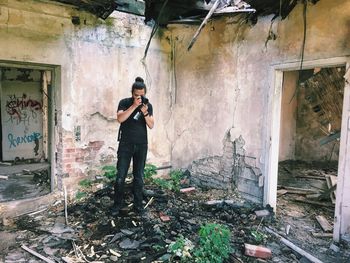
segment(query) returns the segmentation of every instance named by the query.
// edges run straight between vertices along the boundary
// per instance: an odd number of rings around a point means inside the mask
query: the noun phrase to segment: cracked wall
[[[223,154],[220,156],[214,156],[193,161],[189,169],[191,176],[191,181],[195,184],[205,188],[210,188],[225,189],[229,191],[233,191],[237,190],[240,194],[243,197],[254,202],[261,203],[262,201],[263,193],[262,174],[260,169],[255,166],[254,162],[256,158],[251,156],[247,156],[244,148],[245,142],[242,136],[235,138],[231,136],[231,130],[225,136],[223,143]]]
[[[252,175],[255,187],[259,187],[268,170],[268,158],[270,149],[271,107],[272,88],[274,84],[274,65],[300,61],[300,57],[303,40],[303,6],[299,3],[285,21],[278,18],[271,22],[272,16],[260,17],[257,24],[253,25],[246,22],[239,16],[220,19],[210,21],[202,31],[191,50],[186,50],[198,26],[170,26],[175,65],[171,73],[175,76],[174,93],[176,97],[173,110],[175,132],[172,153],[172,162],[175,167],[187,167],[191,166],[194,159],[194,172],[203,173],[203,177],[211,181],[214,186],[222,186],[228,179],[221,176],[223,156],[227,153],[223,148],[222,140],[230,128],[230,137],[237,140],[240,136],[244,139],[245,163],[251,163],[250,168],[234,171],[232,175],[242,174],[242,178],[248,178]],[[314,5],[309,4],[307,10],[307,31],[304,57],[305,61],[345,56],[349,56],[350,44],[349,18],[350,2],[337,1],[321,1]],[[246,185],[244,191],[256,193],[260,192],[249,188],[249,181],[241,180],[241,186]],[[275,40],[265,41],[272,31],[276,36]],[[235,158],[230,156],[226,161],[229,168]],[[329,17],[330,11],[335,20]],[[336,23],[338,30],[333,30]]]
[[[70,6],[51,2],[10,0],[0,3],[0,61],[13,66],[51,66],[58,67],[54,81],[53,103],[56,125],[52,129],[56,139],[52,142],[55,152],[55,168],[56,180],[59,185],[63,182],[70,188],[83,177],[88,176],[92,177],[100,172],[103,165],[116,163],[117,135],[119,125],[116,119],[116,113],[119,100],[131,95],[131,86],[136,76],[142,76],[145,80],[148,90],[147,95],[153,105],[156,119],[155,129],[149,132],[149,149],[148,162],[161,165],[170,161],[170,147],[166,130],[159,128],[171,115],[168,110],[170,105],[168,68],[169,60],[169,43],[165,38],[166,34],[161,31],[154,38],[144,63],[141,62],[152,28],[144,24],[143,18],[122,13],[115,12],[106,20],[99,19],[91,14],[77,10]],[[80,24],[72,24],[72,17],[79,17]]]

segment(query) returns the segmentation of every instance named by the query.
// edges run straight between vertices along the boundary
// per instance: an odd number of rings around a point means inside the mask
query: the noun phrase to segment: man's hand
[[[148,113],[148,106],[146,104],[142,104],[141,111],[143,115],[147,115]]]

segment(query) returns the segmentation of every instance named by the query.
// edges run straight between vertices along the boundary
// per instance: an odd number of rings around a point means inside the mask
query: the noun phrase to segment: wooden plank
[[[332,207],[333,209],[334,205],[335,204],[330,203],[320,202],[308,200],[299,199],[295,198],[294,200],[293,198],[293,201],[305,203],[310,204],[321,206],[328,207]]]
[[[281,189],[285,189],[289,191],[291,190],[292,191],[296,191],[303,192],[307,194],[317,193],[317,191],[311,189],[307,189],[294,187],[284,186],[278,185],[278,188]]]
[[[197,30],[188,47],[188,52],[191,49],[198,36],[203,28],[207,23],[210,18],[219,5],[220,1],[221,0],[216,0],[216,1],[213,5],[205,18],[202,23]]]
[[[317,215],[319,216],[316,216],[316,220],[317,220],[321,227],[325,232],[329,232],[332,231],[333,227],[332,227],[324,216],[321,215]]]
[[[279,190],[277,190],[277,196],[281,196],[289,192],[287,191],[289,190],[281,189]]]
[[[336,202],[336,192],[337,178],[336,176],[328,175],[325,176],[326,180],[327,186],[330,190],[331,189],[333,188],[335,190],[331,190],[330,195],[331,200],[334,205]]]
[[[35,256],[48,263],[54,263],[56,262],[52,260],[45,257],[31,249],[24,245],[21,246],[22,248],[23,249]]]
[[[339,138],[340,138],[340,132],[336,132],[335,134],[332,134],[328,136],[323,138],[320,140],[320,144],[321,146],[326,144]]]
[[[331,238],[333,237],[333,233],[320,233],[312,232],[312,234],[314,237],[323,238]]]
[[[266,231],[275,236],[283,243],[298,253],[306,258],[313,263],[322,263],[322,261],[321,261],[307,252],[295,245],[291,242],[272,230],[271,228],[265,227]]]
[[[294,177],[299,178],[312,179],[321,180],[326,180],[326,178],[322,176],[308,176],[302,175],[298,175]]]

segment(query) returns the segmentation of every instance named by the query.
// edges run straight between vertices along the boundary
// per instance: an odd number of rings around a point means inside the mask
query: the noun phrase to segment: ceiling
[[[78,9],[90,12],[101,18],[106,19],[115,10],[129,13],[137,15],[144,16],[146,22],[152,20],[156,21],[161,25],[165,25],[171,23],[188,23],[201,22],[216,2],[219,1],[219,6],[214,13],[213,16],[231,15],[244,12],[250,13],[250,19],[254,22],[258,21],[256,17],[273,14],[282,17],[282,19],[286,18],[300,0],[212,0],[57,0],[55,1],[76,6]],[[320,0],[303,0],[315,3]]]

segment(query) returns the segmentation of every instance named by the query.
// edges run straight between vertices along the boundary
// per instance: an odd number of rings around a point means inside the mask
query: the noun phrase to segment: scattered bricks
[[[270,215],[270,212],[268,210],[264,209],[265,210],[261,210],[255,211],[256,216],[259,217],[265,217]]]
[[[245,255],[258,258],[268,259],[272,257],[272,253],[271,250],[265,247],[252,245],[250,244],[245,244]]]
[[[169,216],[161,212],[160,211],[159,215],[162,222],[169,222],[171,220]]]
[[[190,187],[186,188],[180,189],[180,192],[183,193],[189,193],[195,191],[195,187]]]

